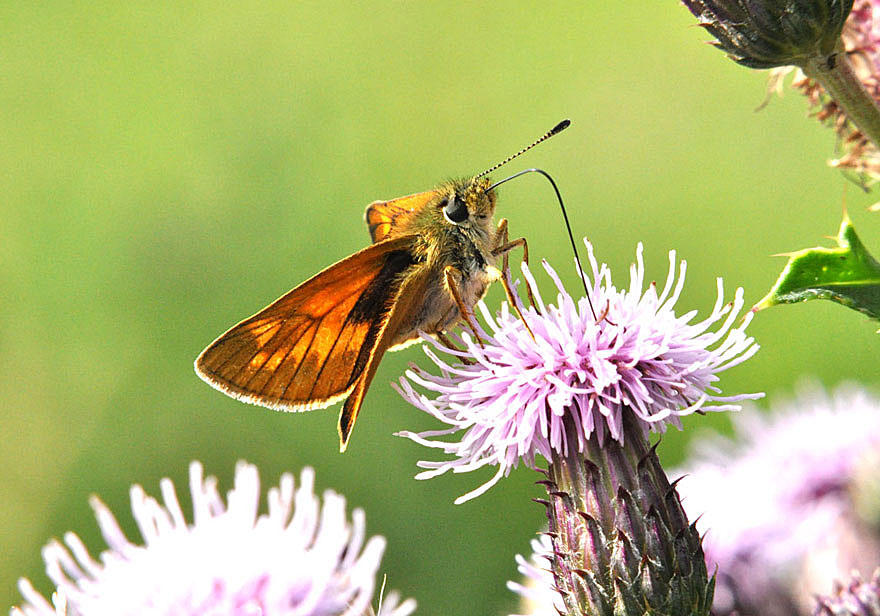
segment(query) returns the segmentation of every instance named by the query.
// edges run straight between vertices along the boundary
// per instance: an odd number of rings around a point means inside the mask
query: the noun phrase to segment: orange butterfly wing
[[[386,320],[382,324],[379,337],[370,350],[364,369],[354,383],[353,387],[340,412],[338,423],[341,451],[345,450],[365,394],[375,374],[382,357],[392,344],[396,334],[403,324],[410,323],[419,318],[419,314],[424,308],[424,298],[431,280],[437,275],[427,268],[418,268],[409,275],[398,290],[394,304]]]
[[[209,384],[229,395],[248,402],[282,410],[305,410],[325,407],[347,396],[354,388],[372,356],[380,334],[384,329],[404,272],[414,264],[410,250],[414,236],[403,236],[371,245],[320,272],[253,316],[234,326],[205,349],[195,362],[196,372]]]
[[[433,199],[437,197],[439,191],[433,190],[385,201],[375,201],[366,208],[365,217],[373,243],[385,240],[394,233],[394,229],[398,231]]]

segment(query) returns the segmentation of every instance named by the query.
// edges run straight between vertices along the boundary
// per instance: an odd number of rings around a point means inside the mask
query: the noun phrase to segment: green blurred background
[[[391,433],[437,427],[429,418],[404,404],[389,386],[410,361],[426,361],[417,347],[386,357],[371,390],[347,454],[337,454],[336,409],[293,415],[252,407],[224,397],[194,376],[191,361],[214,337],[320,269],[368,244],[362,212],[367,203],[427,189],[449,177],[478,173],[568,116],[573,127],[504,170],[539,166],[552,173],[566,198],[576,235],[588,235],[623,286],[638,241],[645,242],[649,277],[665,280],[668,249],[676,248],[690,267],[680,310],[711,310],[718,275],[754,303],[769,289],[784,262],[769,255],[819,243],[838,228],[843,197],[865,242],[880,252],[880,219],[864,211],[874,200],[824,165],[833,152],[832,132],[807,119],[805,102],[791,91],[758,114],[767,76],[738,67],[710,48],[685,9],[673,2],[407,3],[268,2],[257,5],[73,3],[7,4],[0,12],[0,358],[0,606],[19,602],[15,579],[24,575],[48,591],[39,549],[49,539],[74,529],[97,554],[103,545],[86,499],[98,493],[136,538],[128,507],[128,486],[137,482],[156,495],[160,477],[172,477],[187,501],[187,463],[196,458],[228,488],[237,459],[258,463],[265,486],[276,482],[280,472],[315,465],[319,489],[334,488],[366,510],[369,532],[387,535],[387,585],[419,600],[419,614],[503,614],[515,608],[504,581],[516,578],[514,554],[524,552],[543,519],[535,473],[522,468],[483,497],[458,507],[451,501],[491,476],[491,472],[415,482],[416,460],[437,455]],[[877,325],[832,303],[817,302],[761,312],[749,330],[763,346],[756,358],[722,376],[725,392],[760,391],[783,397],[806,374],[830,386],[847,379],[876,385]],[[576,292],[565,231],[551,190],[534,175],[501,188],[499,215],[509,217],[512,235],[527,235],[534,255],[552,260]],[[669,464],[680,462],[688,433],[665,436],[661,456]],[[726,417],[691,417],[687,430],[725,429]]]

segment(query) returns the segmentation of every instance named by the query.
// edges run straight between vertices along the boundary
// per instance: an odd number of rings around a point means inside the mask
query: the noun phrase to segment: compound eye
[[[454,199],[443,208],[444,217],[449,221],[455,224],[461,223],[467,219],[469,214],[466,206],[459,198],[452,198]]]

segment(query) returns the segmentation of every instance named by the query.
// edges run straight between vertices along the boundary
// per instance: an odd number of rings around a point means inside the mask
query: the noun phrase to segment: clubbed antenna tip
[[[552,136],[564,130],[570,126],[571,122],[569,119],[565,119],[560,122],[552,129],[549,132],[547,136]]]
[[[564,130],[571,124],[570,119],[566,119],[560,122],[549,131],[529,145],[483,172],[475,176],[475,179],[482,177],[494,171],[546,140]]]

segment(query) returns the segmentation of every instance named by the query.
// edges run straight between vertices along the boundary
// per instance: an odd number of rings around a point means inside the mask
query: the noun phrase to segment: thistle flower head
[[[854,0],[682,0],[688,9],[700,20],[700,24],[716,38],[715,46],[726,52],[737,63],[753,68],[767,68],[802,64],[813,56],[828,56],[836,49],[846,19]]]
[[[18,583],[26,603],[12,611],[13,616],[181,615],[290,616],[361,616],[370,613],[375,578],[385,543],[381,536],[365,540],[363,511],[356,509],[348,522],[343,497],[331,491],[324,492],[323,504],[313,492],[314,472],[308,468],[302,471],[299,487],[295,489],[293,475],[283,475],[279,486],[268,490],[268,513],[258,515],[260,492],[256,467],[241,462],[236,468],[235,484],[224,503],[213,477],[204,478],[201,464],[194,462],[189,469],[194,515],[192,525],[186,522],[170,479],[161,481],[164,504],[160,504],[136,485],[131,489],[132,509],[145,545],[132,544],[123,534],[110,510],[96,497],[91,502],[109,549],[96,561],[78,537],[70,532],[65,537],[66,546],[54,540],[43,551],[48,574],[57,588],[51,605],[25,578]],[[399,605],[396,596],[386,597],[381,614],[387,616],[405,616],[415,610],[412,599]]]
[[[557,287],[556,304],[545,304],[527,265],[522,271],[537,300],[537,307],[522,308],[528,327],[505,306],[495,318],[482,302],[479,307],[490,331],[480,331],[481,342],[465,333],[452,339],[466,347],[463,351],[430,339],[425,351],[441,371],[437,375],[413,366],[400,381],[398,390],[406,400],[450,426],[446,429],[421,433],[403,432],[399,435],[456,456],[453,461],[419,463],[429,470],[417,476],[425,479],[452,470],[459,473],[494,464],[499,468],[493,479],[455,502],[461,502],[484,492],[521,461],[533,469],[537,453],[550,460],[554,452],[583,451],[587,439],[595,434],[599,440],[623,441],[623,415],[636,417],[641,434],[664,431],[669,424],[680,428],[680,416],[696,412],[739,409],[733,402],[757,395],[721,396],[716,386],[718,373],[749,358],[759,347],[744,333],[751,314],[738,326],[733,326],[743,305],[741,288],[730,305],[724,303],[720,278],[717,303],[708,318],[695,322],[696,310],[678,316],[673,309],[684,283],[685,263],[681,263],[676,281],[675,254],[670,252],[670,270],[661,292],[652,283],[646,287],[641,244],[631,271],[629,288],[616,289],[607,265],[599,265],[587,243],[592,276],[591,300],[603,316],[594,318],[586,297],[576,301],[565,289],[555,271],[546,262],[544,268]],[[574,441],[567,438],[564,422],[576,425]],[[460,433],[461,441],[439,441],[434,438]],[[437,394],[433,399],[417,391],[414,384]],[[454,363],[441,358],[440,352],[460,361]]]
[[[877,568],[870,582],[866,582],[856,573],[848,585],[835,584],[832,595],[817,598],[814,616],[877,616],[880,612],[880,568]]]
[[[703,442],[697,461],[673,476],[684,474],[678,485],[686,511],[704,534],[703,546],[710,569],[719,568],[714,611],[719,614],[785,614],[813,593],[828,591],[830,580],[854,569],[871,570],[877,563],[880,537],[854,506],[865,477],[873,486],[880,471],[880,401],[853,388],[840,388],[832,397],[813,386],[769,417],[756,411],[736,417],[737,440],[718,438]]]

